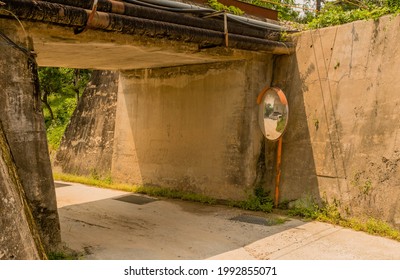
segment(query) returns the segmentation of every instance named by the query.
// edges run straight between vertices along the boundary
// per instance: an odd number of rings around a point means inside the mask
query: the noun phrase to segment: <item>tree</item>
[[[60,98],[74,96],[76,97],[76,102],[78,102],[81,95],[89,80],[90,76],[90,71],[78,69],[63,68],[41,67],[38,72],[40,85],[41,95],[41,100],[48,111],[50,116],[51,121],[55,119],[55,115],[49,99],[51,96]]]
[[[62,73],[59,68],[44,67],[39,69],[38,71],[40,87],[41,95],[41,100],[49,112],[52,120],[54,119],[54,114],[52,109],[49,103],[48,99],[51,94],[55,94],[61,92],[63,85],[63,79],[64,75]]]

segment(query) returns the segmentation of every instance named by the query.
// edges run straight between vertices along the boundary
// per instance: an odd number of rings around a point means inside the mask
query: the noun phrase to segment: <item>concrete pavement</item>
[[[274,224],[282,218],[276,215],[248,211],[222,206],[210,206],[177,200],[159,199],[119,191],[90,187],[74,183],[56,182],[57,198],[61,223],[62,237],[67,246],[85,254],[84,259],[156,259],[246,259],[250,260],[279,259],[337,259],[341,260],[360,259],[400,259],[400,242],[319,222],[304,222],[290,217],[282,224]]]

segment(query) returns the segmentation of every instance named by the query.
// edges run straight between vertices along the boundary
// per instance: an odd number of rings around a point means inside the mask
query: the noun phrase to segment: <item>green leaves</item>
[[[386,2],[380,6],[370,1],[364,1],[366,4],[357,6],[353,5],[336,5],[333,3],[326,3],[324,7],[318,15],[312,20],[308,24],[309,28],[313,29],[343,24],[359,20],[366,20],[373,19],[375,20],[384,15],[400,11],[400,5],[398,1],[390,0],[386,0]],[[398,4],[389,4],[392,6],[388,6],[390,1],[396,2]]]
[[[230,13],[237,15],[243,15],[244,13],[243,11],[236,7],[232,6],[226,6],[216,0],[208,0],[208,3],[210,7],[217,11],[222,11],[224,10]]]
[[[266,2],[262,0],[241,0],[244,2],[252,4],[258,6],[278,11],[278,16],[279,20],[292,21],[296,21],[298,20],[299,12],[292,9],[290,6],[295,4],[294,0],[268,0],[268,2]]]
[[[44,67],[38,69],[39,83],[40,83],[41,99],[43,103],[43,113],[47,130],[48,142],[51,150],[56,150],[60,144],[64,131],[77,104],[77,100],[82,94],[89,80],[91,71],[66,68],[60,68]]]

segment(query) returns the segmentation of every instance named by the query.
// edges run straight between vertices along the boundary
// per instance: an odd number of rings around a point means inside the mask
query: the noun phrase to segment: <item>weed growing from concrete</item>
[[[296,216],[304,218],[310,220],[315,220],[329,223],[352,229],[358,231],[362,231],[374,235],[390,238],[395,240],[400,241],[400,231],[395,229],[387,223],[381,220],[376,219],[371,217],[366,219],[356,218],[343,218],[339,211],[337,203],[324,203],[321,208],[318,204],[314,203],[309,204],[296,206],[289,210],[288,213],[291,216]]]
[[[84,253],[82,252],[80,253],[71,249],[64,245],[59,250],[51,252],[48,253],[48,260],[79,260],[83,259],[84,255]]]
[[[53,176],[55,180],[85,184],[87,185],[130,192],[149,195],[149,196],[170,198],[173,199],[179,199],[189,201],[199,202],[205,204],[214,205],[218,203],[247,210],[255,211],[272,212],[273,206],[273,199],[269,197],[269,193],[261,188],[255,188],[254,194],[250,195],[248,199],[243,201],[218,201],[215,199],[204,195],[186,192],[174,189],[155,186],[138,186],[126,184],[121,184],[112,182],[112,178],[109,176],[103,179],[92,178],[93,176],[88,177],[62,173],[54,173]]]
[[[261,183],[258,187],[257,185],[254,190],[254,194],[251,194],[247,200],[243,201],[232,201],[227,204],[230,205],[230,206],[253,211],[260,211],[268,213],[272,212],[274,203],[272,198],[269,196],[269,192],[266,192],[263,188]]]
[[[54,173],[53,175],[55,180],[60,180],[70,182],[75,182],[98,187],[103,188],[113,189],[130,192],[149,195],[149,196],[162,197],[174,199],[180,199],[190,201],[200,202],[206,204],[216,204],[216,199],[211,198],[207,196],[199,194],[191,193],[169,188],[164,188],[156,186],[138,186],[126,184],[120,184],[112,182],[112,178],[109,176],[103,179],[94,178],[93,176],[87,177],[74,175],[70,174],[60,173]]]
[[[180,199],[188,201],[200,202],[200,203],[212,205],[216,204],[216,199],[214,199],[204,195],[192,193],[189,193],[173,189],[159,187],[153,186],[141,186],[136,188],[135,192],[137,193],[144,194],[151,196],[171,198],[176,199]]]

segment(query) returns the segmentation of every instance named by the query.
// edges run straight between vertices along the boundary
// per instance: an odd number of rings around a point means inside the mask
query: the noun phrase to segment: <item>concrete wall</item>
[[[110,71],[94,71],[89,84],[82,96],[62,139],[54,164],[55,170],[59,169],[63,172],[84,175],[93,175],[101,177],[105,177],[110,176],[113,150],[116,107],[119,73]]]
[[[398,46],[400,39],[400,17],[389,16],[376,21],[360,21],[336,27],[304,32],[298,38],[296,54],[291,57],[277,59],[274,84],[282,87],[288,96],[290,111],[289,125],[283,143],[283,168],[282,173],[281,200],[290,200],[309,195],[319,199],[337,203],[344,214],[359,216],[370,216],[386,220],[400,228],[400,114],[399,110],[400,98],[400,81],[399,76],[400,54]]]
[[[261,148],[262,135],[258,127],[256,98],[261,89],[271,81],[272,65],[272,55],[266,55],[235,61],[176,67],[135,70],[121,72],[118,96],[112,174],[113,179],[139,184],[157,185],[191,191],[225,199],[242,199],[252,192],[254,182],[256,178],[256,167]]]
[[[3,40],[0,46],[0,120],[16,166],[18,175],[21,181],[28,202],[40,232],[45,247],[48,251],[55,250],[60,242],[60,231],[53,179],[51,169],[44,123],[39,95],[36,65],[24,52]],[[6,26],[1,26],[1,31],[20,46],[27,47],[28,41],[18,23],[13,23]],[[12,210],[5,207],[1,212],[7,212]]]

